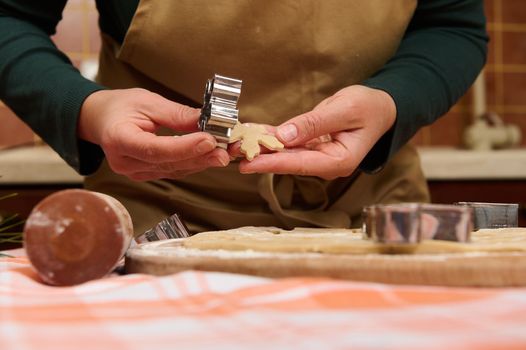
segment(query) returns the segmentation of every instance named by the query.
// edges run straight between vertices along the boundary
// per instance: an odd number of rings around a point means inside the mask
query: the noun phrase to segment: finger
[[[350,171],[345,170],[341,163],[335,158],[318,151],[305,150],[298,152],[283,152],[271,154],[264,154],[259,156],[250,162],[246,161],[241,162],[239,168],[240,172],[245,174],[258,173],[290,174],[308,176],[318,176],[327,179],[333,179],[339,176],[346,176],[350,175]]]
[[[176,137],[170,136],[158,136],[152,133],[142,131],[138,126],[128,124],[121,128],[117,145],[121,154],[147,162],[153,163],[174,162],[188,159],[205,154],[215,149],[217,144],[214,138],[210,134],[202,132],[188,134]]]
[[[178,162],[166,163],[150,163],[146,162],[126,156],[112,157],[108,159],[110,167],[115,173],[123,175],[128,175],[141,172],[160,173],[174,173],[178,171],[186,172],[200,170],[210,167],[226,167],[229,163],[229,156],[225,150],[216,148],[216,149],[203,156]]]
[[[159,172],[140,172],[127,175],[131,179],[138,182],[155,180],[164,179],[175,179],[183,178],[193,173],[189,171],[184,171],[176,171],[171,173]]]
[[[329,134],[327,134],[322,136],[314,138],[310,140],[305,143],[305,146],[308,147],[312,148],[315,145],[330,142],[332,141],[332,136]]]
[[[233,159],[240,157],[244,157],[243,153],[241,151],[241,142],[239,141],[237,141],[233,143],[228,145],[228,152],[232,160]]]
[[[138,173],[134,173],[126,175],[131,179],[131,180],[139,182],[155,180],[162,179],[166,179],[170,177],[165,174],[166,173],[156,172],[136,172]],[[177,176],[179,177],[173,177],[175,178],[179,178],[184,176]]]
[[[353,172],[365,156],[369,149],[360,133],[348,132],[341,132],[339,133],[333,133],[333,142],[326,142],[317,144],[313,149],[303,148],[295,148],[287,149],[287,152],[283,152],[259,156],[251,162],[241,162],[240,167],[240,172],[245,173],[265,173],[292,174],[312,176],[317,176],[327,179],[331,179],[348,176]]]
[[[123,175],[127,175],[133,173],[141,171],[149,171],[152,167],[151,163],[146,162],[126,156],[120,156],[114,157],[109,155],[107,158],[109,166],[115,173]]]
[[[342,97],[334,100],[329,104],[323,105],[311,111],[293,118],[277,128],[276,135],[286,146],[291,147],[303,144],[310,140],[336,132],[353,129],[359,127],[358,123],[352,118],[353,110],[351,103]]]
[[[155,94],[155,101],[145,106],[147,114],[152,120],[161,125],[179,131],[198,131],[198,121],[200,113],[200,109],[194,108],[168,100],[160,95]]]
[[[173,173],[179,171],[186,171],[184,172],[200,170],[212,167],[224,167],[228,165],[230,161],[230,157],[226,151],[222,149],[216,149],[202,156],[177,162],[162,163],[156,164],[150,164],[148,170],[157,172],[168,173]]]
[[[128,177],[135,181],[145,181],[159,179],[175,179],[182,178],[189,175],[203,171],[209,168],[209,166],[202,166],[202,167],[190,169],[176,169],[169,171],[145,171],[133,173],[128,175]]]

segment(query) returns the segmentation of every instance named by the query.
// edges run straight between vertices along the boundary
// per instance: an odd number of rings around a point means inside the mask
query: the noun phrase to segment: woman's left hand
[[[280,125],[276,131],[276,135],[285,145],[286,149],[282,152],[262,154],[250,162],[245,160],[240,163],[240,173],[271,173],[316,176],[329,180],[339,177],[350,176],[374,145],[394,124],[396,117],[396,107],[394,101],[390,95],[383,91],[359,85],[353,85],[339,91],[334,95],[324,100],[311,111],[295,117]]]

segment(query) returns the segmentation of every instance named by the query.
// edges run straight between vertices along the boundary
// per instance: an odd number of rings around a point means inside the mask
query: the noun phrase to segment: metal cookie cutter
[[[495,228],[518,227],[518,213],[519,205],[515,203],[495,203],[473,202],[458,202],[454,204],[461,206],[466,206],[473,209],[473,213],[474,229],[476,230],[486,228]]]
[[[154,227],[146,231],[146,232],[135,239],[137,243],[142,243],[162,240],[176,238],[186,238],[191,236],[186,226],[178,214],[173,214],[173,215],[163,220]]]
[[[472,226],[472,219],[471,208],[452,205],[409,203],[402,204],[378,205],[363,208],[364,223],[362,228],[366,238],[370,238],[380,243],[393,244],[415,244],[425,239],[444,240],[462,242],[469,242]]]
[[[369,213],[375,216],[370,221],[374,227],[370,230],[371,236],[377,243],[400,244],[417,244],[420,240],[420,234],[419,205],[415,203],[411,204],[378,205],[371,209]]]
[[[218,147],[225,148],[230,140],[231,132],[233,128],[238,122],[238,113],[237,104],[241,91],[242,81],[234,78],[230,78],[215,74],[213,78],[208,80],[205,89],[204,102],[198,124],[200,130],[212,134],[218,142]]]
[[[420,222],[421,240],[428,239],[462,242],[468,242],[473,228],[472,219],[472,212],[471,208],[463,207],[459,207],[454,205],[432,204],[420,204]]]

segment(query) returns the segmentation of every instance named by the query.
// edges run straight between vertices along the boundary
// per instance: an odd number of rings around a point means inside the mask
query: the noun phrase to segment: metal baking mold
[[[137,243],[142,243],[163,240],[177,238],[186,238],[192,236],[181,217],[177,214],[174,214],[169,217],[165,219],[160,222],[154,227],[146,231],[146,232],[135,239]]]
[[[362,214],[363,220],[362,228],[365,238],[372,239],[378,243],[395,244],[416,244],[424,240],[443,240],[459,242],[469,242],[472,229],[472,208],[464,206],[434,204],[414,203],[403,203],[399,204],[377,205],[365,207]]]
[[[475,202],[457,202],[456,205],[469,207],[473,209],[473,216],[474,228],[475,230],[487,228],[493,229],[497,228],[518,227],[518,213],[519,205],[516,203],[497,203]]]

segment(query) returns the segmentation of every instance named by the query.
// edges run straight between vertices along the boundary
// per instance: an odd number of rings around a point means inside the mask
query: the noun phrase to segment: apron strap
[[[337,227],[346,228],[351,226],[350,215],[343,211],[337,210],[323,211],[329,203],[329,199],[323,182],[315,178],[309,178],[297,179],[300,177],[285,176],[281,176],[273,174],[263,174],[258,184],[258,191],[263,198],[267,201],[270,209],[279,220],[283,222],[285,226],[290,228],[302,226]],[[307,202],[316,203],[320,204],[318,208],[311,210],[305,210],[285,209],[284,206],[290,206],[294,195],[294,185],[296,185],[299,193]]]

